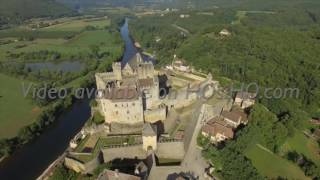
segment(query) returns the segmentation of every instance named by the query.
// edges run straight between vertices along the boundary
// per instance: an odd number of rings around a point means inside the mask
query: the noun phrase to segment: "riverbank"
[[[4,160],[7,156],[2,156],[0,159],[0,163]]]
[[[67,148],[68,148],[70,139],[78,132],[79,132],[87,120],[91,115],[89,100],[84,100],[75,102],[68,112],[65,113],[60,116],[55,123],[54,123],[40,136],[34,141],[30,143],[24,145],[24,147],[15,152],[10,156],[5,159],[0,165],[0,179],[35,179],[48,168],[48,166],[64,153]],[[21,169],[23,167],[23,171],[17,173],[17,170]]]
[[[56,167],[57,167],[63,164],[64,160],[65,156],[66,158],[67,152],[70,149],[68,148],[62,155],[57,158],[54,162],[49,165],[49,167],[36,179],[39,180],[48,179],[51,175]]]

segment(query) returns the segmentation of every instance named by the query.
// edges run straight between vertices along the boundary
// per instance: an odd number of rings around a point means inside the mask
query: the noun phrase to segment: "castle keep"
[[[123,64],[116,62],[112,64],[112,72],[100,73],[95,74],[97,87],[99,93],[97,99],[99,110],[105,118],[105,122],[109,124],[115,123],[132,125],[133,124],[153,123],[160,120],[162,121],[166,119],[168,109],[183,107],[188,105],[200,96],[196,92],[188,94],[188,88],[183,88],[178,91],[176,98],[168,99],[170,98],[159,98],[161,89],[164,88],[168,88],[168,82],[159,82],[160,77],[166,76],[165,73],[160,75],[159,73],[155,71],[153,63],[144,61],[138,52],[134,57],[130,59],[127,63]],[[211,76],[210,74],[208,78],[193,84],[193,86],[202,88],[211,83],[212,83]],[[205,87],[206,91],[213,91],[213,87],[209,88]],[[162,87],[164,83],[166,87]],[[160,84],[162,85],[160,89]]]
[[[97,88],[99,92],[97,99],[101,113],[103,114],[107,123],[111,123],[114,122],[122,124],[131,124],[142,123],[146,120],[150,121],[157,120],[163,120],[166,116],[166,112],[159,99],[159,83],[158,76],[154,74],[154,67],[152,62],[144,62],[140,54],[138,52],[129,62],[123,65],[119,62],[114,62],[112,66],[113,72],[101,73],[96,74],[96,78]],[[148,114],[146,119],[143,114]]]

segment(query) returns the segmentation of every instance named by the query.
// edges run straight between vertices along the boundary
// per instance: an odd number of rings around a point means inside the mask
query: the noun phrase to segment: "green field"
[[[91,47],[94,45],[100,47],[101,53],[106,52],[118,54],[122,49],[120,35],[116,36],[114,32],[112,33],[103,29],[110,25],[111,20],[105,17],[94,18],[82,17],[77,19],[73,18],[63,18],[52,20],[35,19],[23,25],[0,31],[0,57],[0,61],[4,61],[9,59],[8,55],[9,53],[14,54],[23,53],[38,52],[42,50],[54,51],[61,54],[61,58],[66,59],[76,56],[76,57],[88,55],[91,51]],[[41,23],[51,24],[51,26],[39,28],[31,28]],[[96,29],[88,31],[84,30],[88,26],[94,26]]]
[[[42,30],[49,31],[79,31],[83,29],[87,26],[93,26],[97,28],[103,28],[110,25],[110,20],[108,19],[101,18],[97,19],[85,19],[68,21],[55,25],[50,26],[48,27],[42,28]]]
[[[296,131],[294,136],[293,137],[288,139],[287,141],[282,147],[281,151],[284,153],[285,153],[289,151],[295,151],[304,155],[309,159],[313,161],[318,166],[320,166],[320,149],[316,141],[312,139],[307,138],[303,133],[304,132]]]
[[[275,12],[271,11],[237,11],[236,15],[236,19],[230,23],[233,25],[235,25],[240,24],[242,19],[246,18],[248,14],[275,14]]]
[[[14,137],[21,128],[32,123],[41,111],[37,106],[32,105],[31,100],[24,98],[23,96],[21,83],[24,81],[17,79],[1,74],[0,75],[0,81],[1,85],[0,90],[0,138],[5,138]],[[23,82],[27,83],[26,81]]]
[[[246,156],[251,160],[253,164],[258,170],[261,174],[266,176],[270,178],[277,178],[278,176],[285,177],[289,179],[308,179],[300,168],[289,161],[282,158],[276,155],[271,152],[267,151],[256,145],[253,146],[248,148],[246,152]]]
[[[37,39],[33,41],[22,41],[14,42],[9,44],[1,45],[0,48],[0,60],[7,60],[7,51],[14,53],[31,52],[44,50],[55,51],[61,53],[63,57],[82,54],[84,55],[90,53],[90,47],[94,45],[100,46],[100,51],[114,53],[114,52],[119,53],[122,49],[122,47],[115,37],[115,36],[107,31],[101,30],[97,30],[95,31],[85,31],[79,34],[73,38],[69,40],[61,39],[51,39],[45,38]]]

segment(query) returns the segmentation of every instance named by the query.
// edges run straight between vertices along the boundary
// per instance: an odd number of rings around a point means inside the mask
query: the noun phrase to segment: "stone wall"
[[[107,99],[101,99],[100,104],[101,102],[102,111],[105,118],[105,121],[108,123],[116,122],[122,124],[134,124],[143,122],[143,106],[141,97],[137,98],[139,99],[132,99],[129,101],[115,101]]]
[[[160,120],[163,121],[166,119],[166,107],[161,107],[156,109],[146,110],[144,113],[144,120],[147,122],[154,123]]]
[[[157,146],[156,156],[160,158],[175,159],[183,159],[183,158],[185,154],[184,144],[183,141],[174,141],[170,142],[158,142],[158,148]]]
[[[86,167],[84,163],[77,160],[69,157],[65,157],[64,164],[67,168],[71,169],[78,173],[83,172],[86,170]]]
[[[91,160],[92,161],[85,162],[85,163],[75,159],[71,157],[65,157],[64,161],[64,165],[68,168],[73,170],[78,173],[81,173],[86,174],[91,172],[101,163],[99,155],[98,156]]]
[[[103,157],[104,162],[106,163],[118,158],[124,159],[122,158],[130,159],[134,159],[136,158],[141,159],[145,159],[147,155],[147,153],[142,149],[142,145],[140,144],[138,145],[127,146],[123,146],[112,148],[104,148],[101,150]]]

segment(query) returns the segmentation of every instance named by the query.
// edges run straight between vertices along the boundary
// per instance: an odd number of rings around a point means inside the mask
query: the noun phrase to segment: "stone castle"
[[[159,99],[159,82],[158,75],[155,74],[152,62],[144,62],[140,54],[138,52],[129,62],[123,65],[119,62],[112,63],[113,72],[101,73],[96,74],[96,81],[99,94],[97,100],[100,111],[104,116],[107,123],[112,123],[114,122],[122,124],[131,124],[142,123],[145,121],[150,121],[163,120],[166,116],[166,110]]]
[[[153,123],[161,120],[162,121],[166,119],[167,115],[167,111],[174,107],[177,108],[186,105],[198,97],[195,92],[186,98],[185,99],[186,90],[179,90],[178,95],[176,99],[163,99],[159,98],[162,88],[167,88],[168,81],[163,83],[158,72],[155,71],[154,66],[152,62],[145,62],[140,54],[138,53],[126,63],[124,64],[116,62],[112,64],[112,72],[98,73],[95,75],[98,92],[97,103],[98,101],[98,109],[105,118],[105,122],[109,124],[115,123],[132,125],[133,124]],[[199,83],[199,87],[204,85],[211,82],[211,75],[206,81]],[[169,78],[163,78],[167,80]]]

